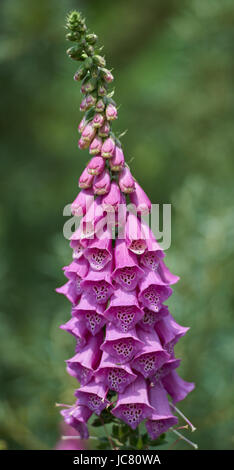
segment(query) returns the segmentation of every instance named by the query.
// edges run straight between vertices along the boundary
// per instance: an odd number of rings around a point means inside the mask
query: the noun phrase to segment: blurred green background
[[[134,174],[154,203],[172,203],[172,244],[167,253],[167,265],[182,278],[169,302],[177,322],[192,328],[177,346],[177,356],[183,358],[180,373],[183,378],[196,382],[196,389],[179,406],[198,429],[191,437],[203,449],[230,449],[234,447],[234,398],[233,377],[234,373],[233,318],[233,206],[234,92],[233,87],[234,65],[234,5],[232,0],[141,0],[116,2],[88,0],[2,0],[0,6],[1,127],[2,131],[0,145],[1,159],[0,248],[1,252],[0,277],[1,304],[0,309],[0,356],[1,368],[0,449],[53,449],[59,434],[60,417],[54,402],[72,402],[76,381],[66,374],[64,360],[73,354],[74,343],[71,337],[59,329],[59,324],[69,318],[70,310],[67,300],[54,293],[54,288],[64,282],[61,266],[71,261],[71,251],[62,233],[64,221],[63,207],[74,199],[78,192],[77,181],[89,154],[77,149],[77,125],[80,119],[79,104],[80,100],[79,85],[72,80],[77,65],[67,58],[64,25],[65,14],[72,8],[82,9],[91,32],[96,32],[104,48],[108,66],[114,68],[116,100],[121,106],[115,129],[120,132],[129,129],[122,141],[126,157]],[[186,449],[186,443],[180,443],[175,448]]]

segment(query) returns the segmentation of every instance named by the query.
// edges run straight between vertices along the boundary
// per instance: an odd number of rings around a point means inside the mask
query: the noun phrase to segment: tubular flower
[[[145,419],[146,428],[151,439],[155,439],[177,423],[177,418],[172,414],[167,395],[171,396],[173,403],[183,400],[194,387],[193,383],[185,381],[176,373],[181,361],[175,357],[174,347],[180,338],[185,335],[188,328],[177,324],[164,302],[172,295],[172,287],[180,278],[171,273],[164,262],[165,254],[153,233],[141,216],[151,211],[151,201],[134,178],[126,164],[121,144],[112,130],[112,125],[117,116],[117,106],[111,97],[113,92],[108,94],[108,85],[114,78],[111,72],[105,68],[105,60],[95,50],[95,44],[89,42],[94,35],[89,35],[80,14],[73,11],[68,17],[67,28],[77,39],[85,59],[76,75],[76,81],[82,80],[82,92],[84,96],[80,108],[85,114],[78,127],[81,137],[79,143],[79,148],[88,148],[92,157],[79,178],[80,192],[71,205],[71,214],[82,216],[79,225],[70,237],[73,261],[62,269],[68,281],[56,291],[66,296],[71,304],[71,316],[60,328],[74,336],[76,341],[74,356],[66,361],[67,372],[78,380],[80,387],[75,391],[76,403],[61,412],[66,423],[78,430],[82,437],[88,438],[87,421],[93,413],[97,415],[110,411],[112,420],[120,419],[134,430]],[[128,193],[134,210],[130,211],[125,201]],[[110,398],[117,395],[111,404]]]

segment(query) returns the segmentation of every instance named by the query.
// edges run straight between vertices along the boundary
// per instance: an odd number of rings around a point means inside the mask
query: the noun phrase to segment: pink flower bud
[[[141,187],[136,181],[135,183],[135,191],[130,195],[130,199],[131,203],[135,205],[136,207],[137,212],[144,214],[150,213],[151,209],[151,202]]]
[[[105,96],[107,92],[106,88],[104,87],[106,86],[100,85],[99,84],[98,91],[98,95],[101,96]]]
[[[110,158],[114,155],[115,147],[115,143],[113,139],[114,138],[108,137],[104,142],[102,146],[101,153],[101,155],[105,158]]]
[[[88,95],[86,98],[86,109],[90,108],[90,107],[94,106],[97,100],[97,98],[96,98],[92,95]]]
[[[102,74],[104,79],[107,83],[111,83],[114,79],[113,75],[112,74],[108,69],[104,68],[102,70]]]
[[[120,147],[116,146],[114,155],[110,160],[110,167],[112,171],[121,171],[124,166],[125,161],[124,159],[124,155],[122,150]]]
[[[102,198],[102,208],[108,212],[113,211],[117,211],[119,206],[122,202],[122,199],[120,191],[118,184],[114,181],[111,184],[110,190],[108,194]]]
[[[84,116],[80,123],[78,127],[78,131],[81,133],[82,133],[87,123],[86,119],[85,118]]]
[[[82,133],[82,139],[86,142],[90,143],[94,137],[96,132],[96,130],[92,125],[91,123],[88,123],[85,127]]]
[[[102,126],[104,123],[105,118],[104,117],[101,113],[96,113],[94,117],[92,122],[93,126],[93,127],[98,128],[102,127]]]
[[[93,182],[93,175],[89,174],[87,168],[85,168],[81,175],[79,179],[79,187],[82,189],[86,189],[91,187]]]
[[[104,169],[105,167],[105,160],[100,156],[94,156],[90,161],[87,166],[88,173],[95,176],[96,175],[100,175]]]
[[[99,136],[102,137],[107,137],[109,136],[110,128],[110,124],[106,121],[99,130]]]
[[[89,142],[84,140],[82,137],[81,137],[78,142],[78,145],[81,150],[88,148],[89,144]]]
[[[135,189],[135,183],[131,173],[128,167],[124,167],[119,176],[119,185],[122,192],[126,193],[130,193],[134,191]]]
[[[100,153],[101,151],[102,145],[102,141],[101,137],[97,136],[96,136],[91,143],[89,149],[89,153],[92,155],[96,155]]]
[[[87,108],[87,101],[85,97],[81,102],[80,107],[80,111],[85,111]]]
[[[109,103],[106,109],[106,117],[108,121],[109,119],[109,121],[117,119],[117,109],[113,104]]]
[[[106,194],[109,192],[110,188],[110,175],[108,170],[104,170],[100,175],[94,177],[93,185],[93,189],[95,194],[100,195]]]
[[[95,108],[97,112],[101,112],[104,111],[105,107],[105,105],[102,99],[99,99],[96,104]]]
[[[95,84],[89,81],[85,83],[81,86],[81,92],[85,94],[85,93],[89,93],[93,91],[95,87]]]

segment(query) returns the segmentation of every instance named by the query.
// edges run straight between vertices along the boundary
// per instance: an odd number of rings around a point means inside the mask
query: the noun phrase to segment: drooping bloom
[[[179,339],[186,334],[188,328],[180,325],[174,320],[165,302],[172,294],[172,287],[180,279],[169,270],[164,261],[165,254],[153,233],[141,216],[151,212],[151,201],[134,177],[126,163],[121,145],[112,130],[113,121],[117,118],[117,107],[107,89],[114,76],[105,66],[105,60],[92,49],[83,51],[86,63],[76,75],[76,80],[84,79],[81,90],[85,95],[80,108],[85,114],[78,127],[80,133],[79,148],[88,148],[92,157],[79,178],[80,192],[71,205],[71,211],[74,216],[82,216],[79,225],[70,236],[73,261],[62,269],[68,281],[56,291],[64,294],[71,303],[71,317],[60,328],[76,337],[75,355],[66,361],[67,372],[77,379],[80,385],[75,394],[77,402],[61,412],[66,423],[77,429],[82,437],[88,438],[87,421],[92,414],[100,415],[104,409],[111,409],[111,413],[134,429],[145,419],[149,436],[154,439],[178,423],[166,395],[171,395],[172,403],[180,402],[194,388],[194,384],[183,380],[177,372],[181,359],[176,358],[174,348]],[[68,18],[67,28],[78,33],[80,28],[85,38],[84,23],[79,14],[73,12]],[[109,398],[117,393],[117,399],[111,404]],[[127,205],[128,193],[132,207],[130,211]]]
[[[152,439],[157,439],[160,435],[178,422],[178,419],[172,414],[165,390],[161,384],[157,383],[152,387],[149,388],[149,399],[150,403],[154,410],[150,418],[146,423],[146,427],[149,434]]]

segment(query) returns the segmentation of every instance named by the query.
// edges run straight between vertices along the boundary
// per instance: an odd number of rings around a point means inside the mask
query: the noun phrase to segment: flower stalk
[[[80,65],[74,76],[74,80],[81,83],[81,100],[80,111],[84,114],[78,126],[79,137],[78,148],[89,150],[90,158],[79,179],[79,186],[81,190],[71,205],[72,214],[82,216],[79,227],[70,237],[70,245],[73,251],[73,262],[63,268],[68,281],[56,291],[66,296],[72,305],[70,319],[60,327],[76,337],[75,355],[66,361],[67,372],[78,380],[80,386],[75,392],[76,402],[72,405],[63,405],[62,415],[66,423],[75,428],[83,440],[90,437],[87,424],[91,416],[96,416],[92,423],[93,427],[103,426],[107,436],[100,438],[99,448],[147,449],[165,443],[166,431],[171,430],[182,436],[172,428],[179,421],[172,411],[177,412],[190,426],[193,432],[194,427],[176,407],[175,403],[185,398],[194,387],[193,383],[184,382],[175,370],[180,364],[180,360],[175,358],[174,345],[189,329],[177,324],[164,303],[172,294],[171,286],[180,279],[170,272],[163,260],[165,255],[151,231],[147,228],[141,216],[151,212],[151,201],[136,180],[126,162],[120,139],[111,127],[118,116],[118,107],[113,99],[114,91],[108,88],[115,78],[108,68],[96,35],[88,31],[84,18],[79,12],[73,11],[68,15],[66,23],[66,39],[72,43],[66,54]],[[128,197],[135,212],[127,209]],[[172,398],[172,404],[168,400],[168,393]]]

